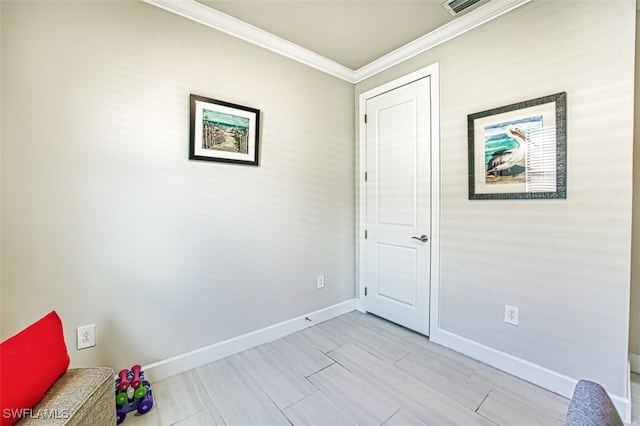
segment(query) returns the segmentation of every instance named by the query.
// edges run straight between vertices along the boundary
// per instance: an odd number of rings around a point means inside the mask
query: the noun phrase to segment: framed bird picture
[[[504,199],[566,199],[566,92],[555,94],[468,115],[469,173],[469,200]]]

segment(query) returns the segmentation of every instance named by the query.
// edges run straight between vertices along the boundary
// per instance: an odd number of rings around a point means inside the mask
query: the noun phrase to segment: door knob
[[[415,236],[412,237],[412,239],[414,239],[418,240],[422,242],[426,242],[428,241],[428,237],[424,234],[419,237]]]

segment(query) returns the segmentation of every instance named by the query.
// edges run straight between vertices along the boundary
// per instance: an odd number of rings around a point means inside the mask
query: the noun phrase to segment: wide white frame
[[[366,128],[364,116],[368,99],[423,78],[430,77],[431,131],[431,247],[430,296],[429,328],[431,336],[439,327],[439,316],[438,307],[440,280],[439,276],[440,266],[439,260],[440,256],[439,246],[440,242],[440,125],[439,64],[438,62],[360,94],[357,115],[359,119],[359,162],[358,173],[356,177],[356,187],[359,194],[358,226],[356,232],[356,246],[358,250],[357,279],[358,287],[356,303],[356,309],[362,312],[366,312],[366,308],[364,296],[364,278],[366,274],[365,226],[366,206],[365,175],[366,169]]]

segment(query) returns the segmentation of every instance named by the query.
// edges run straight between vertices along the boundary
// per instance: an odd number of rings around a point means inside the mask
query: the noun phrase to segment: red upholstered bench
[[[19,421],[19,426],[28,425],[114,425],[116,420],[113,390],[113,371],[109,368],[96,368],[68,369],[70,361],[64,339],[61,321],[55,310],[0,344],[0,426],[9,426]]]

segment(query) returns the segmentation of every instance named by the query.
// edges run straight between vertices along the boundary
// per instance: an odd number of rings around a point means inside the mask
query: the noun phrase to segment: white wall
[[[533,1],[500,18],[357,85],[355,95],[434,62],[440,62],[441,90],[441,212],[440,327],[445,331],[572,379],[589,378],[604,384],[611,393],[626,398],[630,273],[635,27],[635,1],[611,2],[605,0],[586,2]],[[567,200],[468,201],[467,114],[564,91],[568,98],[567,156]],[[516,327],[503,323],[504,304],[520,307],[520,325]]]
[[[640,256],[640,195],[634,195],[633,200],[633,224],[631,286],[630,332],[630,340],[631,364],[634,371],[640,372]],[[636,25],[635,88],[635,114],[634,139],[635,143],[634,158],[634,188],[640,188],[640,72],[640,55],[638,49],[640,45],[640,30]],[[636,23],[640,17],[640,10],[636,14]]]
[[[1,225],[0,302],[3,339],[54,308],[62,315],[74,366],[108,364],[115,368],[159,360],[348,299],[353,296],[353,102],[351,85],[139,2],[0,2],[1,65],[0,142]],[[602,1],[574,4],[538,1],[358,85],[355,95],[435,61],[441,62],[442,98],[442,328],[572,377],[589,377],[602,382],[615,394],[624,395],[628,316],[634,30],[631,2]],[[568,197],[566,201],[471,202],[467,200],[466,114],[563,90],[568,92]],[[187,161],[188,94],[192,92],[263,109],[261,168]],[[75,326],[94,322],[98,325],[98,347],[75,352]],[[504,303],[521,306],[521,325],[517,329],[501,322]],[[638,318],[632,312],[631,351],[639,354]],[[327,289],[315,291],[315,274],[327,273]],[[638,303],[635,268],[633,307]]]
[[[354,296],[354,204],[353,85],[141,2],[46,2],[2,2],[2,215],[2,338],[9,336],[54,308],[62,317],[73,366],[106,364],[117,369],[161,360],[347,300]],[[262,109],[261,167],[252,167],[188,160],[188,118],[190,93]],[[75,327],[97,323],[98,347],[75,351]],[[326,289],[316,290],[317,274],[326,274]]]

